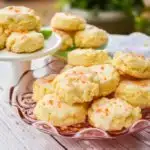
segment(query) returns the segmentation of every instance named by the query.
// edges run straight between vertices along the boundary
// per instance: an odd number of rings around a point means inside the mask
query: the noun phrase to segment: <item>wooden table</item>
[[[0,76],[0,87],[4,87],[2,88],[4,89],[3,93],[0,88],[0,150],[68,150],[104,150],[102,149],[110,150],[114,150],[118,149],[122,150],[126,149],[139,150],[150,150],[150,128],[148,128],[138,133],[130,135],[131,136],[119,137],[118,139],[112,140],[78,140],[66,139],[58,137],[50,136],[40,132],[32,127],[24,123],[17,115],[11,107],[8,102],[9,98],[8,95],[8,91],[10,91],[6,88],[8,87],[9,71],[11,69],[11,65],[8,63],[0,62],[0,67],[1,71]]]

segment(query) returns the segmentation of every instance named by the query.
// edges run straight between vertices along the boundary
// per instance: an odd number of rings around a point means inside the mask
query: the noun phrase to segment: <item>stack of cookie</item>
[[[60,51],[65,51],[72,47],[81,48],[93,48],[95,49],[105,45],[108,41],[108,37],[107,32],[94,26],[86,24],[86,20],[85,19],[75,15],[69,13],[65,13],[59,12],[61,13],[56,13],[53,17],[50,24],[54,32],[56,32],[61,36],[63,41],[61,46]]]
[[[21,6],[10,6],[0,10],[0,49],[4,49],[6,47],[8,51],[14,52],[17,53],[30,53],[36,51],[40,49],[44,46],[44,38],[42,34],[40,33],[39,33],[41,25],[40,20],[40,19],[36,14],[34,10]]]
[[[144,109],[145,108],[149,108],[150,106],[150,58],[145,58],[144,56],[138,55],[134,53],[117,52],[114,57],[113,62],[113,64],[117,69],[120,73],[122,77],[121,81],[117,89],[115,94],[117,98],[118,97],[121,98],[128,102],[135,107],[138,106]]]
[[[46,121],[57,127],[70,127],[70,125],[80,124],[87,121],[93,127],[99,128],[108,131],[122,130],[130,127],[137,121],[142,118],[142,114],[141,110],[150,107],[150,59],[143,56],[140,56],[134,53],[117,52],[112,59],[106,50],[98,51],[94,49],[97,48],[108,40],[106,32],[92,26],[86,25],[84,20],[73,15],[61,13],[57,13],[53,18],[50,25],[58,32],[63,32],[68,34],[68,36],[73,37],[74,44],[78,48],[68,53],[67,58],[67,64],[61,72],[61,73],[52,77],[54,78],[46,77],[36,80],[33,86],[33,98],[37,103],[34,112],[37,119]]]
[[[52,18],[51,25],[53,30],[59,33],[64,37],[63,42],[71,41],[70,47],[74,44],[78,48],[68,53],[67,58],[67,64],[59,75],[52,76],[54,78],[46,77],[36,80],[33,86],[33,98],[37,103],[34,112],[37,119],[46,121],[57,127],[64,127],[80,123],[87,122],[93,127],[99,128],[108,131],[122,130],[130,127],[137,121],[142,118],[141,110],[150,107],[150,59],[133,53],[117,52],[112,59],[106,50],[97,51],[95,49],[107,42],[108,38],[106,32],[99,29],[93,26],[86,25],[85,20],[70,14],[58,13]],[[65,50],[69,45],[63,43],[61,50]],[[68,36],[70,40],[66,40]]]
[[[93,127],[100,128],[106,131],[112,131],[121,130],[129,127],[142,117],[141,108],[145,108],[150,106],[149,89],[150,84],[149,80],[138,80],[137,77],[143,78],[150,78],[149,76],[150,70],[149,59],[144,58],[131,53],[117,53],[111,62],[107,63],[110,57],[106,51],[82,50],[78,49],[71,52],[72,59],[70,59],[69,64],[60,74],[55,76],[53,80],[48,80],[47,77],[43,79],[39,79],[34,83],[33,90],[33,99],[38,102],[34,110],[34,113],[37,119],[47,121],[53,125],[57,127],[63,127],[85,122],[87,118],[89,124]],[[141,74],[142,69],[137,66],[135,70],[137,63],[142,62],[141,66],[146,67],[142,77]],[[94,57],[96,59],[89,60]],[[75,54],[75,59],[72,58]],[[70,55],[69,53],[68,57],[69,59]]]

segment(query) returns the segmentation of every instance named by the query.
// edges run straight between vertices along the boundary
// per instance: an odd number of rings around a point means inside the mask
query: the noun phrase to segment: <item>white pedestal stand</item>
[[[18,62],[11,62],[11,68],[12,70],[11,71],[12,73],[10,81],[10,85],[12,85],[12,86],[17,84],[20,78],[23,74],[24,73],[29,70],[31,69],[31,61],[26,61],[20,62],[16,61]]]
[[[0,51],[0,61],[7,61],[11,62],[11,72],[7,72],[10,74],[10,78],[8,79],[7,78],[3,80],[10,80],[9,81],[9,87],[11,87],[17,84],[20,78],[24,72],[31,69],[31,62],[34,58],[35,59],[46,56],[47,55],[51,55],[59,48],[61,44],[61,40],[60,36],[55,33],[52,33],[51,37],[49,39],[45,40],[44,48],[39,51],[29,54],[17,54],[10,52],[9,52],[5,50]]]

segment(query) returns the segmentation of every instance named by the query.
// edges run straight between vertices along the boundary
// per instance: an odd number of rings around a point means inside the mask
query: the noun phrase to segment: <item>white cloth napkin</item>
[[[129,51],[135,52],[139,54],[143,55],[147,57],[150,57],[150,37],[144,34],[140,33],[136,32],[138,33],[132,33],[127,39],[122,42],[121,42],[119,46],[123,48],[124,51],[128,51],[131,52]]]
[[[124,38],[120,39],[118,37],[118,43],[116,39],[115,42],[117,43],[114,43],[114,40],[113,40],[111,45],[108,46],[108,51],[111,53],[115,53],[113,52],[117,51],[134,52],[138,54],[143,55],[146,57],[150,57],[150,37],[142,33],[137,32],[133,33],[128,36],[124,36]],[[111,38],[113,39],[115,38]]]

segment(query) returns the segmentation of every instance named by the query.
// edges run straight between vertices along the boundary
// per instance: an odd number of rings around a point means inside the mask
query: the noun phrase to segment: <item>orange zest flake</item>
[[[18,8],[16,8],[12,6],[11,6],[9,7],[8,8],[8,9],[13,11],[17,13],[21,12],[20,11],[20,9]]]
[[[6,34],[10,34],[12,32],[10,30],[6,30],[4,31]]]
[[[83,72],[75,72],[76,75],[83,75]]]
[[[19,13],[21,11],[18,9],[13,10],[17,13]]]
[[[74,71],[76,70],[72,71],[72,74],[81,75],[85,74],[84,73],[83,71]]]
[[[61,108],[61,102],[58,102],[58,108]]]
[[[98,112],[102,112],[102,110],[103,109],[99,108],[95,111]]]
[[[135,84],[140,86],[144,87],[148,86],[148,84],[145,80],[145,82],[134,81]]]
[[[26,30],[20,31],[21,34],[24,34],[29,32]]]
[[[47,80],[45,81],[50,82],[54,80],[55,76],[56,75],[49,75],[51,76],[47,76],[42,79]]]
[[[49,82],[45,79],[44,78],[37,80],[41,83],[47,83]]]
[[[104,80],[108,80],[107,79],[104,75]]]
[[[53,101],[51,100],[49,100],[49,104],[52,105],[53,105]]]
[[[79,74],[85,74],[83,72],[79,72]]]
[[[108,116],[109,111],[107,107],[105,110],[106,116]]]
[[[83,82],[81,83],[86,83],[86,81],[84,80],[80,80]]]
[[[104,66],[101,66],[101,70],[104,70]]]
[[[141,59],[145,59],[146,58],[142,55],[138,55],[137,57]]]

